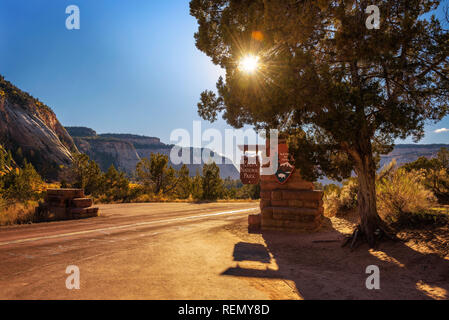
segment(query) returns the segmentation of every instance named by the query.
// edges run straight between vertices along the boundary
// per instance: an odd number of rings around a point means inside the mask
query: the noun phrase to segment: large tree
[[[376,156],[389,150],[397,138],[413,137],[417,141],[423,136],[425,121],[438,121],[447,114],[449,89],[449,34],[430,13],[440,5],[440,1],[414,0],[383,1],[281,0],[192,0],[190,4],[191,14],[198,20],[199,28],[195,36],[197,48],[211,57],[213,62],[226,70],[226,77],[217,81],[217,92],[203,91],[199,105],[199,115],[213,122],[221,114],[228,123],[236,127],[248,124],[256,127],[275,128],[292,131],[291,146],[303,175],[311,179],[326,175],[338,179],[346,178],[353,170],[357,174],[359,187],[358,202],[361,224],[357,230],[372,246],[385,228],[377,213],[375,188]],[[249,54],[259,57],[259,66],[256,72],[248,74],[239,69],[239,60]],[[366,23],[369,16],[365,11],[373,3],[380,9],[380,29],[368,29]]]

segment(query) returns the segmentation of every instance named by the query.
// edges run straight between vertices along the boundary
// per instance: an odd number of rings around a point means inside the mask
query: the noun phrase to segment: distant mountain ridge
[[[420,157],[432,158],[436,157],[441,148],[445,148],[449,149],[449,144],[397,144],[391,153],[387,155],[382,155],[380,162],[380,168],[388,164],[393,160],[396,160],[398,166],[400,166],[406,163],[414,162]],[[337,182],[324,178],[318,181],[324,184],[336,183]]]
[[[398,166],[406,163],[412,162],[423,156],[427,158],[431,158],[436,157],[440,149],[444,147],[449,149],[449,144],[398,144],[390,154],[381,156],[381,167],[386,164],[390,162],[394,159],[396,159]]]
[[[71,135],[79,151],[88,155],[89,157],[97,162],[102,170],[106,170],[112,165],[130,175],[134,175],[136,164],[143,158],[150,158],[152,153],[160,153],[169,156],[174,145],[168,145],[161,142],[159,138],[129,134],[98,134],[92,129],[84,127],[66,127],[66,129]],[[239,179],[239,173],[236,167],[229,159],[222,157],[222,164],[219,164],[221,178]],[[190,152],[190,164],[186,164],[189,169],[191,176],[195,175],[197,170],[201,171],[204,164],[193,164],[194,154],[194,148],[183,148],[183,152]],[[171,164],[174,168],[179,169],[182,165],[175,165]],[[212,157],[215,154],[211,152]]]

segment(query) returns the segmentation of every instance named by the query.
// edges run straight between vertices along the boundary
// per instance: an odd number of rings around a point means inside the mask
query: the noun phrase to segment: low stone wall
[[[281,230],[304,231],[315,231],[321,227],[322,220],[324,211],[322,198],[324,194],[320,191],[314,191],[313,183],[303,180],[298,171],[295,171],[285,184],[278,184],[276,176],[261,176],[261,198],[260,205],[262,216],[262,230]]]
[[[39,221],[51,221],[62,220],[79,219],[98,216],[99,208],[95,207],[92,207],[93,203],[92,199],[85,197],[83,189],[48,189],[47,194],[45,198],[45,202],[36,209],[36,216]]]

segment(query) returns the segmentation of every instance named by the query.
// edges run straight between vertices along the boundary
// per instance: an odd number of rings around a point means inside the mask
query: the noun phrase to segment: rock
[[[50,196],[55,197],[62,199],[84,198],[84,191],[83,189],[71,188],[67,188],[65,189],[47,189],[47,196],[50,197]]]
[[[322,200],[323,194],[323,192],[319,191],[309,191],[303,190],[305,191],[295,190],[283,190],[282,193],[282,199],[287,200],[303,200],[314,201],[318,201]]]
[[[271,200],[267,200],[261,199],[260,202],[260,209],[262,210],[263,208],[271,206]]]
[[[72,162],[72,152],[77,152],[77,149],[72,139],[65,129],[59,122],[54,113],[51,109],[33,97],[17,88],[0,76],[0,139],[5,148],[12,151],[14,156],[20,148],[24,157],[30,161],[39,173],[46,178],[54,179],[58,177],[61,171],[61,166],[69,166]]]
[[[91,207],[93,203],[92,199],[84,198],[84,189],[47,189],[46,202],[40,205],[37,209],[37,219],[40,221],[50,221],[61,220],[78,219],[98,216],[99,208],[95,207]]]
[[[252,214],[248,216],[248,228],[249,232],[256,231],[260,230],[262,221],[262,215],[260,214]]]
[[[80,138],[75,136],[74,140],[80,152],[87,154],[91,159],[98,163],[98,164],[103,171],[107,171],[112,164],[117,169],[130,174],[134,172],[137,164],[140,160],[140,158],[132,144],[128,142],[112,138],[90,137]]]
[[[88,198],[74,198],[76,199],[72,199],[72,205],[77,208],[87,208],[92,206],[93,204],[93,203],[92,199]]]

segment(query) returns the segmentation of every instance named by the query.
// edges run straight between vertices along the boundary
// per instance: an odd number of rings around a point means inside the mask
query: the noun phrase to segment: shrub
[[[35,208],[37,207],[38,203],[34,201],[29,201],[25,203],[9,203],[4,200],[0,200],[0,226],[29,223],[34,221],[35,213]]]
[[[200,174],[198,169],[196,173],[196,174],[192,179],[192,198],[196,201],[201,200],[203,197],[203,178]]]
[[[331,185],[331,187],[325,187],[324,205],[325,211],[328,216],[332,216],[343,215],[351,211],[356,208],[357,204],[357,197],[358,187],[356,179],[351,178],[344,182],[342,189],[335,185]]]
[[[40,176],[31,164],[25,161],[23,169],[15,168],[17,169],[11,171],[2,177],[3,187],[3,197],[7,200],[11,201],[26,202],[32,200],[38,200],[40,197],[44,187],[44,184]]]
[[[104,190],[104,195],[108,201],[115,201],[128,202],[129,198],[130,190],[129,181],[126,177],[124,173],[117,171],[113,165],[111,165],[107,172],[103,175],[102,180],[102,187]]]
[[[85,193],[88,195],[98,196],[102,187],[102,173],[98,165],[95,161],[90,159],[86,154],[74,154],[74,160],[70,169],[69,176],[69,180],[71,180],[71,185],[76,188],[80,188],[84,189]],[[65,181],[60,182],[64,187],[68,187],[68,183]]]
[[[408,171],[420,171],[423,176],[423,183],[427,189],[431,190],[442,204],[449,203],[449,150],[445,148],[441,148],[436,158],[428,159],[425,157],[419,157],[416,161],[403,165],[404,169]]]
[[[426,177],[421,170],[410,171],[405,168],[397,168],[395,159],[378,173],[376,180],[377,206],[380,217],[389,224],[404,225],[410,226],[434,221],[442,221],[442,218],[432,213],[432,209],[436,204],[437,200],[433,193],[426,186],[425,181]],[[325,193],[324,202],[325,211],[328,216],[344,215],[357,207],[357,198],[358,186],[356,178],[351,178],[344,183],[342,189],[335,185],[326,186],[324,189]]]
[[[433,193],[425,187],[422,181],[424,177],[417,171],[409,171],[402,168],[391,170],[380,178],[377,183],[377,202],[379,215],[388,223],[403,223],[408,220],[416,218],[416,215],[422,215],[431,210],[436,204],[436,199]]]
[[[133,202],[138,203],[146,203],[154,201],[154,195],[146,194],[141,194],[133,200]]]
[[[204,164],[202,172],[202,200],[216,200],[223,196],[224,189],[223,188],[223,182],[220,176],[220,170],[218,166],[213,162],[209,164]]]

